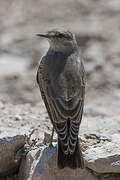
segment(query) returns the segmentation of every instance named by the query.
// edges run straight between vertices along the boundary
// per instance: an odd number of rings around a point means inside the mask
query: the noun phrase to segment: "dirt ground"
[[[70,0],[64,1],[56,1],[58,0],[46,1],[41,0],[35,1],[31,0],[27,1],[20,1],[14,0],[11,4],[8,0],[0,1],[0,127],[1,125],[0,134],[2,136],[9,135],[15,133],[25,133],[37,127],[36,136],[43,140],[44,132],[50,132],[52,127],[40,96],[39,89],[36,82],[36,77],[37,65],[41,55],[45,52],[48,47],[48,43],[44,40],[39,39],[34,35],[39,32],[43,32],[55,28],[62,28],[69,29],[76,34],[78,44],[81,52],[84,58],[84,62],[87,76],[86,97],[84,115],[80,133],[83,134],[90,132],[97,132],[101,133],[106,131],[107,134],[118,132],[120,131],[120,120],[119,122],[120,113],[119,109],[120,105],[120,30],[119,18],[120,19],[120,0],[103,0],[99,1],[91,0],[80,0],[74,1]],[[115,118],[114,123],[109,120],[109,118],[104,118],[105,116]],[[109,126],[113,127],[113,131],[109,133]],[[98,115],[101,119],[98,123]]]

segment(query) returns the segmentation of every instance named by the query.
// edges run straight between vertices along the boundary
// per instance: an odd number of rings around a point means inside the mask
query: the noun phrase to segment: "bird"
[[[35,35],[47,39],[49,43],[49,47],[45,55],[41,58],[37,73],[36,79],[40,89],[41,95],[47,110],[50,119],[53,126],[52,137],[55,129],[58,138],[57,149],[57,167],[60,169],[67,167],[74,169],[79,168],[83,169],[85,165],[78,137],[80,124],[81,123],[84,105],[85,93],[85,86],[86,78],[85,71],[83,63],[83,59],[80,54],[75,36],[71,31],[67,30],[63,30],[55,29],[56,30],[51,30],[44,33],[39,33]]]

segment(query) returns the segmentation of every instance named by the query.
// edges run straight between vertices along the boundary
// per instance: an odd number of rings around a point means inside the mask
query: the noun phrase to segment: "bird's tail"
[[[83,170],[84,166],[84,161],[81,150],[80,151],[79,141],[77,140],[76,146],[75,150],[73,154],[67,154],[69,155],[64,154],[64,152],[62,150],[61,143],[58,137],[58,157],[57,161],[58,167],[59,168],[61,169],[65,167],[69,167],[73,169],[80,168],[82,168]]]

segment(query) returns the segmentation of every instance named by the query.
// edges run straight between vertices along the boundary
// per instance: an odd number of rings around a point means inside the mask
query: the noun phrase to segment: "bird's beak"
[[[44,37],[45,38],[49,38],[50,37],[48,33],[38,33],[40,34],[36,34],[36,36]]]

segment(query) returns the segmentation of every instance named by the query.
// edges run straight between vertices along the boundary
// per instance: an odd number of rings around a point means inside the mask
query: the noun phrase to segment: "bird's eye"
[[[57,36],[60,38],[65,38],[65,35],[61,33]]]

